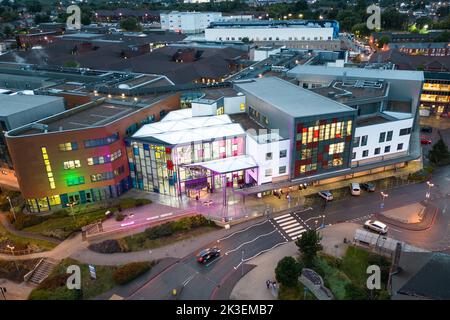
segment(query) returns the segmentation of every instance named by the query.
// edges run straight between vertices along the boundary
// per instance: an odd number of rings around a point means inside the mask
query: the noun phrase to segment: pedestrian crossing
[[[273,218],[274,223],[275,227],[282,231],[283,236],[287,239],[288,238],[291,240],[295,240],[299,238],[303,232],[307,231],[305,227],[301,225],[299,221],[291,214],[289,213],[290,214],[286,214]]]

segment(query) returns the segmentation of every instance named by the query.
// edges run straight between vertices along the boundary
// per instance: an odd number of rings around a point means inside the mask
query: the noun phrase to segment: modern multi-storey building
[[[424,72],[425,79],[420,97],[420,114],[423,116],[431,116],[429,115],[448,117],[450,116],[450,73],[446,72]]]
[[[104,98],[54,115],[7,132],[5,136],[21,191],[31,212],[42,212],[72,203],[86,203],[118,196],[131,187],[129,169],[125,146],[124,138],[133,133],[143,124],[159,120],[161,116],[179,106],[179,94],[155,96],[153,100],[144,103],[109,100]]]
[[[60,112],[64,111],[64,102],[62,97],[41,96],[18,94],[13,93],[9,95],[5,93],[0,95],[0,126],[1,130],[0,137],[0,165],[3,167],[13,168],[13,164],[8,151],[4,135],[4,133],[8,131]]]
[[[160,15],[161,29],[165,30],[169,30],[181,33],[200,33],[204,31],[212,22],[220,20],[222,17],[222,13],[218,12],[183,12],[173,11],[169,13],[161,13]]]
[[[338,22],[333,20],[252,20],[250,21],[225,21],[213,22],[209,27],[205,29],[205,39],[208,41],[240,41],[247,39],[258,45],[268,45],[266,44],[282,45],[287,47],[303,49],[319,49],[340,50],[340,41],[338,40],[339,26]]]

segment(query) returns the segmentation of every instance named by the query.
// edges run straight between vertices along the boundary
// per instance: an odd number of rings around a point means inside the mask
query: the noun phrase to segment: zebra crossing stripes
[[[287,214],[280,216],[276,217],[273,219],[274,223],[273,225],[277,227],[277,229],[281,230],[283,234],[285,234],[288,239],[294,240],[301,236],[302,233],[306,231],[306,230],[295,217],[291,214]]]

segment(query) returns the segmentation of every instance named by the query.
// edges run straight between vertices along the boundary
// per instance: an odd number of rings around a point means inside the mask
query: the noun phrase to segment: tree
[[[308,267],[312,266],[318,251],[322,250],[322,247],[320,243],[321,239],[319,233],[315,230],[309,230],[304,232],[302,236],[296,240],[296,244],[301,252],[302,260],[307,268]]]
[[[382,48],[384,45],[389,43],[390,41],[390,37],[386,35],[382,36],[378,41],[378,48]]]
[[[381,13],[381,21],[382,27],[383,29],[392,30],[403,30],[405,27],[408,21],[408,15],[400,13],[394,8],[390,8]]]
[[[242,40],[242,42],[246,44],[250,43],[250,41],[248,37],[243,37]]]
[[[40,2],[35,0],[31,0],[33,1],[28,1],[26,4],[27,10],[32,13],[41,12],[42,8],[42,6]]]
[[[138,19],[136,19],[132,17],[128,17],[128,18],[121,20],[120,25],[121,28],[126,30],[127,31],[140,31],[141,29],[141,27],[137,20]]]
[[[89,25],[91,24],[91,20],[90,15],[86,14],[82,14],[81,17],[81,24],[85,25]]]
[[[293,257],[285,257],[279,261],[275,270],[276,280],[284,286],[289,287],[294,287],[297,285],[299,276],[301,271],[301,266]]]
[[[14,31],[9,25],[7,25],[3,28],[3,32],[6,37],[9,37],[13,35]]]
[[[50,22],[50,17],[48,15],[44,14],[36,14],[34,20],[35,24],[45,23]]]
[[[429,152],[428,157],[431,163],[438,166],[450,164],[450,152],[447,145],[445,143],[441,137],[435,144],[434,144]]]

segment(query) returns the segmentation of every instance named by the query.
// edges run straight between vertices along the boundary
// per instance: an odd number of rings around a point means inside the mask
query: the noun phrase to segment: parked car
[[[430,138],[422,136],[421,139],[421,144],[426,144],[424,145],[428,144],[431,144],[432,142],[432,140]]]
[[[331,192],[328,190],[323,190],[325,191],[320,191],[319,190],[318,195],[327,201],[331,201],[333,200],[333,196]]]
[[[375,184],[367,182],[368,183],[363,183],[360,185],[362,189],[364,189],[366,191],[370,192],[374,192],[376,189]]]
[[[428,133],[432,133],[433,129],[432,127],[428,126],[425,126],[421,127],[421,132]]]
[[[206,264],[206,263],[219,257],[220,255],[220,249],[216,248],[218,247],[214,247],[212,248],[208,248],[201,251],[197,256],[197,260],[199,263]]]
[[[365,222],[364,226],[365,228],[381,234],[387,234],[388,228],[385,224],[379,221],[375,220],[369,220]]]
[[[361,191],[359,183],[350,183],[350,186],[351,194],[355,196],[360,195]]]

